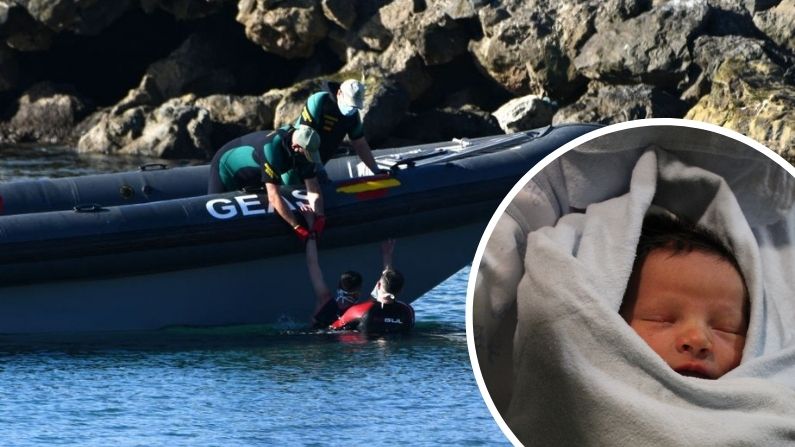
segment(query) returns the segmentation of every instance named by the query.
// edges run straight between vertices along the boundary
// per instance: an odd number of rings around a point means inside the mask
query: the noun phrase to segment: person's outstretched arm
[[[393,264],[393,256],[396,239],[389,239],[384,241],[381,245],[383,265],[385,270],[392,268]]]
[[[273,205],[275,212],[295,230],[297,226],[301,226],[298,220],[289,209],[288,205],[284,199],[280,194],[278,185],[271,183],[265,183],[266,190],[269,203]]]
[[[331,293],[324,279],[322,270],[319,263],[319,258],[317,246],[317,241],[315,237],[310,236],[306,243],[306,260],[310,282],[311,282],[316,299],[316,304],[313,315],[316,315],[321,308],[332,298]],[[302,210],[310,228],[314,222],[314,217],[311,210]]]
[[[365,137],[362,137],[351,141],[351,145],[354,150],[358,156],[367,167],[371,170],[373,174],[377,174],[381,171],[376,162],[373,155],[370,147]]]

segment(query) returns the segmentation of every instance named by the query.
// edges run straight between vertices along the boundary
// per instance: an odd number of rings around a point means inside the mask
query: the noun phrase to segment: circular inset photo
[[[472,364],[481,392],[495,419],[511,442],[532,445],[780,445],[795,439],[795,181],[795,169],[772,151],[737,133],[713,125],[687,120],[651,119],[609,126],[576,138],[541,161],[511,191],[492,218],[478,248],[471,272],[467,305],[467,334]]]

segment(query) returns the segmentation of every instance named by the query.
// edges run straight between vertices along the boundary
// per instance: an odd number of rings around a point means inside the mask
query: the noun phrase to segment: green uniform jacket
[[[300,185],[305,179],[317,177],[317,166],[301,154],[293,151],[291,145],[293,126],[286,126],[275,131],[260,131],[247,134],[225,144],[215,155],[211,164],[210,192],[230,191],[250,187],[258,187],[265,183]]]
[[[335,155],[346,133],[351,141],[364,137],[364,129],[359,113],[347,116],[341,114],[335,99],[336,95],[327,91],[323,91],[312,94],[307,101],[296,124],[304,124],[313,127],[319,135],[321,140],[320,151],[321,160],[324,164]],[[335,93],[338,88],[338,84],[328,83]]]

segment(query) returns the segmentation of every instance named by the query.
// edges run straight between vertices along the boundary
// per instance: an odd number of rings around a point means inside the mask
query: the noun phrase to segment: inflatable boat
[[[68,178],[18,181],[0,184],[0,333],[25,333],[156,329],[171,326],[194,326],[307,322],[314,305],[301,243],[268,203],[263,189],[206,195],[209,166],[171,168],[161,165],[145,165],[139,171]],[[395,265],[408,279],[401,299],[411,302],[471,262],[481,232],[498,204],[520,177],[547,154],[574,138],[595,129],[595,125],[565,125],[512,134],[374,151],[377,162],[388,174],[361,176],[365,169],[356,156],[335,158],[325,166],[331,181],[322,185],[328,225],[320,241],[320,260],[329,283],[343,270],[359,270],[367,281],[375,281],[381,269],[380,240],[396,237]],[[282,195],[295,210],[307,194],[300,188],[281,187]]]

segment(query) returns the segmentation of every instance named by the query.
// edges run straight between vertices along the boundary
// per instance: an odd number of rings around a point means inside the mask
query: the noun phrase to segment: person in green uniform
[[[216,152],[211,162],[208,189],[209,194],[238,190],[249,187],[265,186],[269,203],[273,205],[274,209],[293,229],[300,239],[305,241],[312,231],[317,234],[322,232],[325,226],[325,220],[322,195],[317,178],[317,163],[320,159],[319,151],[320,137],[311,127],[303,125],[294,127],[289,125],[273,131],[260,131],[247,134],[229,142]],[[315,215],[314,224],[311,231],[303,226],[290,210],[286,201],[279,192],[279,184],[299,184],[303,182],[306,188],[309,204]]]
[[[370,147],[364,135],[364,130],[361,118],[358,112],[364,107],[365,86],[361,82],[349,79],[341,83],[327,82],[323,91],[312,94],[307,101],[296,124],[304,124],[312,127],[319,133],[321,138],[320,153],[321,163],[325,164],[333,157],[343,139],[347,135],[354,150],[367,167],[374,173],[381,172],[375,161]]]

